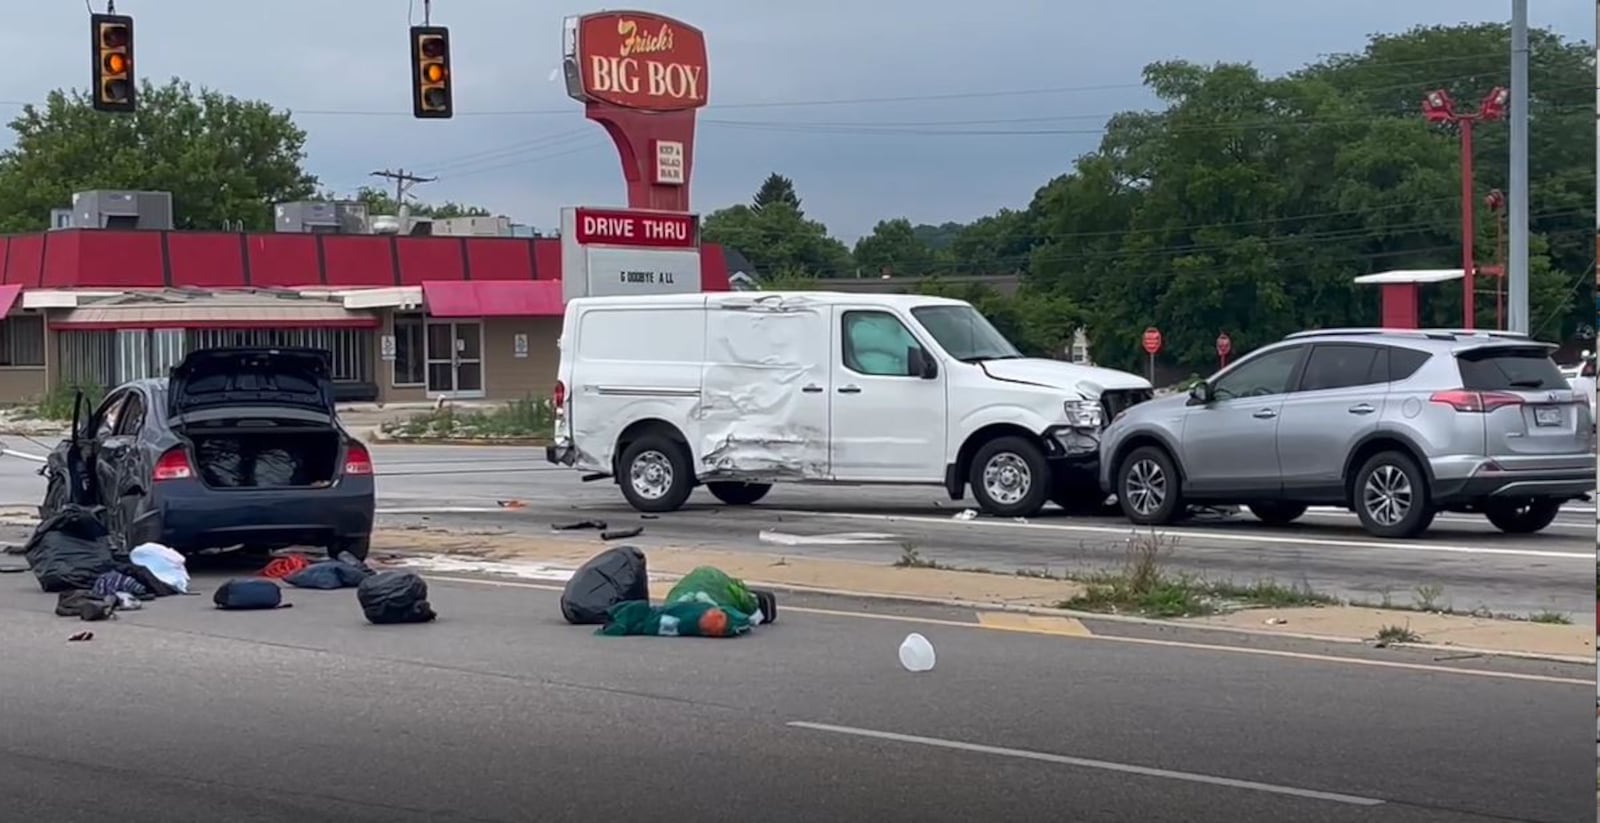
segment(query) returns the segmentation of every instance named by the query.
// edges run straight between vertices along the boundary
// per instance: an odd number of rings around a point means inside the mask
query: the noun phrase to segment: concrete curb
[[[1045,607],[926,597],[902,594],[865,592],[845,589],[814,587],[745,578],[749,586],[780,591],[859,599],[869,599],[984,611],[997,611],[1044,616],[1226,634],[1367,646],[1373,639],[1291,632],[1273,632],[1238,627],[1183,623],[1170,620]],[[1594,657],[1546,654],[1509,650],[1493,650],[1451,645],[1420,643],[1395,643],[1390,646],[1456,655],[1499,657],[1570,664],[1594,665]],[[381,548],[388,554],[420,556],[439,554],[435,552]],[[651,571],[651,575],[671,580],[681,579],[684,575]],[[1401,610],[1389,610],[1398,615],[1406,614]],[[549,585],[550,589],[559,590],[559,586]]]
[[[374,436],[366,441],[375,445],[432,445],[455,446],[544,446],[549,444],[549,438],[530,437],[522,438],[515,437],[495,438],[445,438]]]

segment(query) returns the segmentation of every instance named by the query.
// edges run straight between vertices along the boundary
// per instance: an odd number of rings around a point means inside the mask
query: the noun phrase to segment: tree
[[[801,206],[801,201],[797,194],[791,179],[774,172],[766,178],[753,198],[752,208],[757,212],[772,204],[779,203],[786,204],[798,214],[803,216],[804,212]]]
[[[818,277],[849,276],[852,268],[849,252],[842,243],[831,237],[821,223],[805,219],[799,211],[787,202],[775,201],[760,209],[739,205],[723,209],[706,216],[702,223],[703,242],[723,245],[741,251],[761,273],[772,274],[784,271],[791,275]]]
[[[878,222],[871,234],[859,239],[854,249],[854,258],[857,266],[867,275],[885,274],[918,277],[933,273],[934,253],[918,238],[911,223],[903,218]]]
[[[438,204],[410,201],[410,214],[415,217],[428,217],[436,219],[445,219],[457,217],[491,216],[492,212],[482,207],[466,205],[448,201]],[[320,199],[329,200],[352,199],[367,205],[370,215],[397,215],[399,206],[392,196],[381,189],[370,187],[360,187],[353,196],[346,198],[327,193],[320,195]]]
[[[316,178],[302,170],[306,134],[286,114],[263,102],[242,100],[174,79],[159,88],[146,81],[139,92],[139,110],[133,115],[108,115],[93,111],[87,96],[78,91],[52,91],[41,108],[30,104],[8,125],[16,137],[13,147],[0,153],[0,231],[19,232],[46,229],[51,208],[67,206],[73,192],[96,189],[162,190],[172,194],[176,227],[186,229],[220,229],[236,220],[252,231],[272,228],[274,203],[307,199],[316,192]]]

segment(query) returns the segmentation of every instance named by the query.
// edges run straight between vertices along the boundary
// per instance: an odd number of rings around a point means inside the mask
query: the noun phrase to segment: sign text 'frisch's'
[[[699,244],[698,219],[695,215],[632,211],[585,209],[581,208],[576,211],[576,241],[584,245],[596,244],[664,248],[696,248]]]
[[[625,108],[653,111],[672,111],[697,108],[706,105],[708,87],[707,54],[703,32],[671,18],[640,12],[605,12],[583,16],[578,23],[576,54],[572,55],[581,73],[582,91],[587,98]]]

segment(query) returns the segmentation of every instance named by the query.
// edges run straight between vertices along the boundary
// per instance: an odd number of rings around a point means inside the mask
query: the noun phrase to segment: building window
[[[393,386],[416,386],[425,384],[425,324],[422,314],[396,314],[393,319],[395,344],[393,367]]]
[[[0,367],[44,367],[45,333],[44,319],[42,315],[18,315],[5,318],[0,324]]]
[[[297,347],[325,350],[330,354],[331,379],[336,383],[370,383],[374,380],[372,365],[372,346],[374,333],[373,329],[316,328],[254,329],[189,329],[186,336],[186,349],[190,351],[206,348],[238,346]]]

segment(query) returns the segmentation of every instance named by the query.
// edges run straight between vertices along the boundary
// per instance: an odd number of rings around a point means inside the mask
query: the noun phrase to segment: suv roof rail
[[[1506,331],[1454,329],[1408,329],[1361,327],[1318,329],[1291,333],[1283,339],[1288,340],[1333,336],[1376,336],[1417,337],[1438,340],[1453,340],[1465,337],[1482,337],[1524,340],[1530,339],[1528,334]]]

